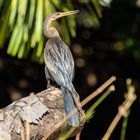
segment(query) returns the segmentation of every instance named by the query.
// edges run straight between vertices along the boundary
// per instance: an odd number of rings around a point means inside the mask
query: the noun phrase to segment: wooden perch
[[[39,140],[47,136],[45,135],[49,133],[52,134],[48,137],[44,139],[50,140],[54,140],[58,138],[61,134],[65,132],[71,128],[67,122],[63,123],[60,127],[55,129],[55,125],[61,121],[62,119],[66,117],[66,115],[64,109],[64,104],[63,97],[60,90],[58,88],[52,87],[48,89],[41,92],[37,94],[31,93],[30,96],[26,97],[14,102],[8,106],[0,110],[0,140],[13,140],[30,139]],[[77,134],[82,130],[84,123],[84,121],[82,121],[80,126],[75,128],[71,136],[73,136]],[[50,133],[52,130],[56,130],[52,133]],[[79,118],[82,117],[79,114]]]

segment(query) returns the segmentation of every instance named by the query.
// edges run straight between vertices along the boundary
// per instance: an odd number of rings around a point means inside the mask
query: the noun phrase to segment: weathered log
[[[53,140],[57,139],[60,135],[71,128],[68,123],[67,121],[64,123],[51,134],[52,130],[54,130],[55,127],[57,123],[58,123],[63,120],[62,119],[66,117],[66,115],[64,109],[64,102],[63,97],[60,90],[58,88],[52,87],[48,89],[36,94],[32,93],[27,97],[25,97],[19,100],[14,102],[8,106],[0,110],[0,137],[4,140],[14,140],[27,139],[28,136],[30,140],[31,139],[39,140],[46,136],[46,134],[50,133],[49,137],[47,137],[47,140]],[[71,136],[73,136],[80,132],[83,127],[84,123],[84,121],[82,121],[80,126],[75,128]],[[81,116],[81,114],[79,114],[79,119]]]

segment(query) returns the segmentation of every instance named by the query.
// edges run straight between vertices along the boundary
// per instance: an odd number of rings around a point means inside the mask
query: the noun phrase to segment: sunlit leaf
[[[9,24],[11,28],[12,30],[14,25],[17,12],[18,2],[20,1],[16,0],[12,0],[10,8],[11,10],[9,21]]]
[[[18,52],[19,48],[20,45],[22,40],[23,28],[22,29],[20,25],[18,31],[18,37],[17,35],[18,39],[17,41],[17,39],[13,40],[17,42],[14,42],[14,46],[12,48],[11,54],[12,56],[16,56],[17,52]]]
[[[29,14],[28,23],[28,27],[31,28],[32,26],[35,13],[36,0],[30,0],[29,9]]]
[[[11,54],[16,38],[17,40],[18,34],[18,25],[17,23],[12,34],[9,44],[7,52],[9,54]]]
[[[18,53],[18,57],[19,59],[23,58],[24,53],[25,49],[25,43],[22,43],[21,47],[20,48]]]
[[[52,4],[51,4],[49,0],[45,0],[44,5],[44,10],[45,16],[47,16],[51,13],[55,12],[56,10]]]
[[[19,0],[18,13],[18,18],[22,17],[22,20],[24,20],[26,13],[28,0]]]
[[[42,33],[43,19],[43,0],[37,0],[37,9],[36,13],[35,26],[34,32],[32,38],[31,46],[34,47],[35,47],[36,43],[38,43],[40,41]]]
[[[23,29],[24,27],[23,32],[23,41],[26,42],[27,42],[29,38],[28,31],[28,27],[29,26],[25,25],[24,25]]]
[[[40,58],[42,58],[43,46],[44,39],[42,38],[43,32],[43,24],[44,18],[50,14],[51,13],[58,11],[70,11],[74,9],[74,5],[73,1],[66,0],[65,2],[57,0],[29,0],[31,1],[25,0],[16,0],[6,1],[0,0],[1,19],[0,20],[1,27],[0,32],[0,47],[2,47],[4,42],[5,42],[6,37],[10,36],[7,52],[9,55],[16,56],[19,58],[25,58],[32,55],[32,59],[37,59],[40,61],[39,59],[44,60]],[[58,25],[59,21],[53,22],[53,26],[59,29],[61,28],[61,32],[60,33],[65,42],[68,43],[70,42],[70,35],[75,38],[76,34],[76,20],[75,16],[72,16],[68,17],[64,17]],[[98,18],[93,9],[90,5],[88,9],[89,13],[89,18],[92,23],[93,21],[95,25],[99,24]],[[92,2],[95,8],[98,15],[101,16],[101,8],[98,1],[94,0],[92,0]],[[8,29],[9,31],[8,25],[10,26],[11,32],[11,36],[8,31]],[[89,22],[86,22],[86,23],[82,25],[89,25]],[[33,55],[31,54],[34,53]]]
[[[42,55],[43,47],[43,36],[38,44],[37,48],[37,52],[36,56],[39,57],[40,57],[41,53]]]

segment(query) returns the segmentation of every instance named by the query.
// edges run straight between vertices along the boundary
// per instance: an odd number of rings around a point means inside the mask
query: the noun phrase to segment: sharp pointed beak
[[[79,10],[76,10],[72,11],[65,12],[59,13],[61,14],[57,17],[59,18],[65,16],[67,16],[79,13]]]

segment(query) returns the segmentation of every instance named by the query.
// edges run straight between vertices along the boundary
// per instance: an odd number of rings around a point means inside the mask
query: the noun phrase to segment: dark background
[[[98,108],[97,108],[93,118],[86,124],[81,136],[81,140],[87,139],[90,140],[97,140],[101,139],[114,117],[117,112],[118,106],[123,102],[124,98],[124,94],[126,91],[126,79],[131,78],[136,88],[137,97],[136,101],[132,107],[131,114],[129,118],[126,137],[126,140],[140,140],[140,113],[139,109],[140,103],[139,95],[140,83],[140,19],[140,8],[137,2],[130,0],[128,3],[128,0],[118,1],[120,0],[116,0],[111,3],[111,8],[104,8],[103,16],[100,20],[100,27],[96,29],[92,27],[85,27],[81,25],[77,25],[77,38],[71,38],[71,43],[70,47],[72,51],[75,61],[76,69],[74,83],[76,89],[80,95],[82,100],[109,78],[113,75],[117,76],[117,81],[115,82],[116,90],[107,97]],[[46,81],[44,71],[44,64],[39,64],[35,62],[31,62],[31,60],[27,58],[26,60],[20,60],[11,57],[6,54],[6,49],[1,49],[0,54],[0,108],[4,107],[9,104],[13,101],[28,95],[31,91],[36,93],[46,88]],[[111,136],[111,139],[116,140],[120,140],[121,125],[121,121]],[[97,98],[87,104],[84,108],[86,110],[95,102]]]

